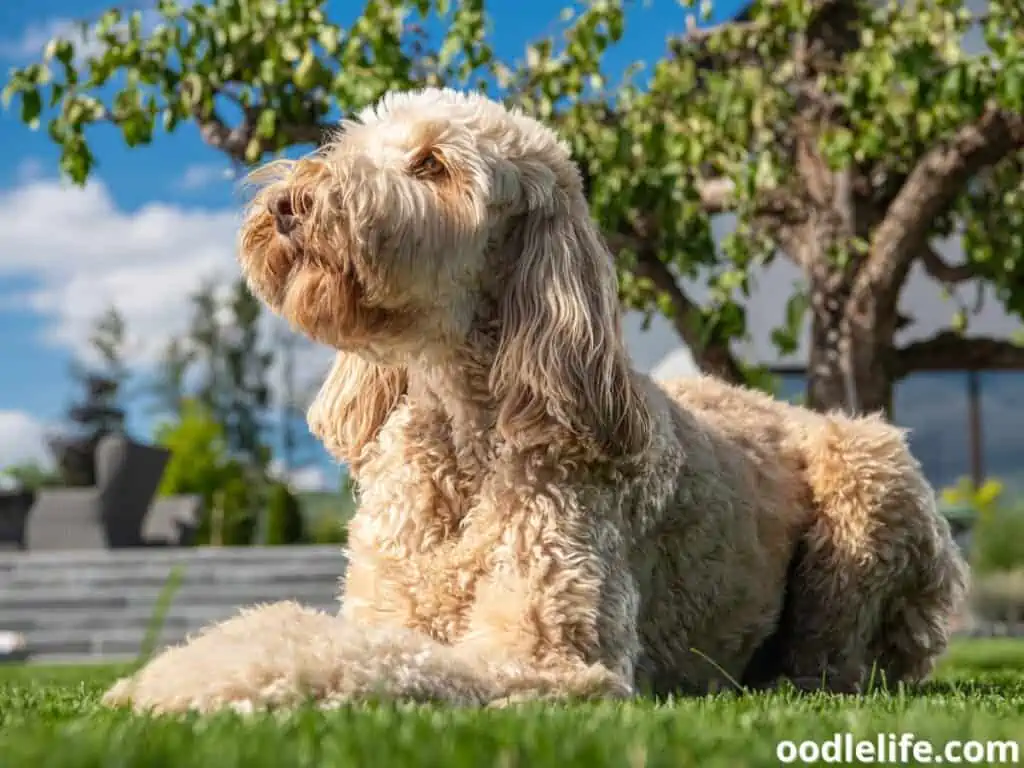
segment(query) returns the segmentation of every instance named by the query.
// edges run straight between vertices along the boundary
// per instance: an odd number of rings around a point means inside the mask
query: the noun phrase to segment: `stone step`
[[[138,654],[155,612],[156,604],[175,566],[182,578],[162,622],[160,646],[179,641],[208,625],[231,617],[243,607],[289,599],[332,613],[338,610],[337,597],[345,567],[345,553],[337,546],[305,547],[157,549],[86,552],[0,553],[0,628],[24,635],[32,660],[86,660],[130,658]]]
[[[0,574],[0,589],[34,590],[52,587],[77,587],[86,585],[98,588],[129,584],[133,586],[159,586],[165,584],[174,570],[178,568],[182,584],[204,584],[285,582],[289,583],[316,582],[337,584],[344,571],[344,560],[337,552],[333,559],[306,561],[295,559],[273,561],[264,563],[203,561],[175,564],[147,563],[128,568],[110,568],[99,566],[80,566],[61,569],[19,569],[9,574]]]
[[[3,611],[0,623],[4,630],[31,634],[35,632],[55,630],[89,632],[117,627],[147,628],[154,615],[153,606],[127,608],[123,610],[102,611],[73,609],[54,611],[41,611],[29,609]],[[162,619],[165,627],[200,627],[215,621],[221,621],[237,613],[244,605],[228,603],[213,605],[195,605],[174,603]],[[335,595],[326,593],[317,599],[308,599],[300,601],[304,604],[332,613],[339,609]]]
[[[30,590],[0,589],[0,626],[3,625],[5,612],[73,610],[120,610],[136,607],[154,607],[162,590],[162,586],[128,585],[98,589],[87,586],[44,587]],[[173,603],[192,605],[240,605],[289,599],[306,600],[319,600],[337,593],[338,589],[333,581],[319,583],[294,583],[218,584],[214,587],[203,584],[183,584],[173,595]]]
[[[20,660],[23,664],[49,667],[62,666],[85,666],[98,664],[107,665],[118,664],[128,666],[138,657],[138,653],[115,653],[98,656],[93,654],[53,652],[36,656],[29,655]]]
[[[33,658],[37,660],[50,656],[108,658],[137,656],[141,651],[147,638],[147,630],[139,628],[109,628],[91,633],[67,632],[56,630],[34,633],[28,637],[27,647]],[[182,642],[196,630],[193,628],[165,628],[158,637],[154,645],[155,649]]]
[[[258,564],[285,561],[322,562],[344,558],[344,550],[338,546],[313,546],[216,548],[212,547],[182,548],[154,548],[115,550],[75,551],[40,551],[34,552],[0,551],[0,574],[26,568],[34,570],[63,569],[78,567],[130,568],[157,564],[167,566],[180,563],[218,562],[223,563],[249,563]]]
[[[27,649],[33,659],[62,658],[70,660],[83,657],[111,659],[138,655],[149,634],[148,618],[137,612],[130,621],[115,621],[92,628],[77,626],[53,626],[37,628],[24,632]],[[228,619],[236,614],[241,606],[224,606],[217,609],[209,609],[201,613],[191,612],[164,620],[155,639],[155,648],[160,648],[183,641],[206,626]],[[339,606],[332,600],[302,601],[304,605],[333,614]]]

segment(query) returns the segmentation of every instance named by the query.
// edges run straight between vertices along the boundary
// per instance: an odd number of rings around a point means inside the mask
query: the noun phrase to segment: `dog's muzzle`
[[[307,214],[312,207],[312,201],[308,193],[297,193],[291,190],[286,190],[272,197],[268,202],[268,210],[273,218],[275,229],[280,236],[289,237],[294,235],[298,229],[303,215]]]

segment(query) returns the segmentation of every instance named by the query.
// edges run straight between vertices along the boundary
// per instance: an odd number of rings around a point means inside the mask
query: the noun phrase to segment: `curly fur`
[[[339,352],[308,416],[311,429],[358,480],[361,507],[350,524],[348,565],[338,617],[283,604],[255,608],[162,655],[110,691],[106,703],[162,712],[293,705],[310,698],[324,706],[377,696],[478,705],[531,697],[628,696],[640,691],[704,692],[733,679],[764,686],[786,677],[802,684],[856,691],[875,667],[893,681],[920,681],[946,646],[949,621],[964,591],[965,568],[902,433],[880,419],[813,413],[706,377],[658,385],[632,370],[622,343],[614,263],[588,213],[579,174],[565,145],[538,122],[477,95],[430,90],[393,94],[346,125],[324,150],[296,162],[276,162],[254,174],[258,188],[241,233],[240,261],[254,293],[306,334]]]

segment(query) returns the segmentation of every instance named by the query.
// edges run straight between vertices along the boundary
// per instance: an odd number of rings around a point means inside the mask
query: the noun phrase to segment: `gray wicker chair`
[[[95,455],[97,486],[89,488],[41,489],[27,519],[26,538],[27,550],[127,548],[145,546],[144,524],[170,455],[169,451],[159,447],[138,443],[124,436],[109,435],[100,441]]]
[[[151,504],[143,525],[142,535],[145,546],[188,546],[193,545],[200,521],[202,508],[202,498],[196,494],[182,494],[157,499]]]
[[[34,503],[36,495],[33,490],[20,490],[16,491],[0,491],[0,549],[23,549],[25,545],[25,533],[28,515]]]

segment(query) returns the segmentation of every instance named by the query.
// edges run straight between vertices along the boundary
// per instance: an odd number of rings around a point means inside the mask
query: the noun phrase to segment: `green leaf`
[[[796,338],[785,329],[777,328],[771,331],[770,338],[773,344],[779,352],[780,356],[785,357],[794,354],[798,348],[798,343]]]
[[[341,34],[339,28],[332,26],[325,26],[318,31],[317,39],[328,55],[333,56],[339,51]]]
[[[85,183],[92,166],[92,156],[85,147],[75,146],[71,148],[66,148],[60,160],[60,170],[76,184],[81,185]]]
[[[276,133],[277,123],[277,114],[274,109],[266,108],[261,113],[258,119],[257,128],[258,135],[266,139],[272,139]]]
[[[785,311],[785,320],[787,328],[795,335],[802,329],[803,323],[810,305],[810,297],[808,292],[804,290],[796,289],[787,301]]]
[[[951,327],[954,332],[961,334],[967,330],[968,322],[967,313],[962,309],[958,309],[954,314],[951,323]]]
[[[293,76],[293,80],[296,86],[301,89],[308,89],[315,83],[317,62],[314,54],[312,50],[306,50],[294,72]]]
[[[37,88],[31,88],[21,92],[21,104],[20,119],[35,131],[39,124],[39,119],[42,109],[42,101],[40,93]]]
[[[259,138],[257,137],[251,140],[246,147],[244,155],[247,163],[254,164],[258,162],[262,155],[262,144]]]
[[[1024,64],[1012,67],[1008,67],[1004,75],[1003,91],[1004,103],[1019,109],[1024,105]]]
[[[20,85],[13,78],[3,89],[0,93],[0,104],[4,109],[8,108],[13,97],[17,93],[21,90]]]
[[[281,42],[281,56],[284,61],[291,62],[297,61],[305,55],[303,50],[295,40],[287,39]],[[305,54],[312,55],[310,51],[306,49]]]

